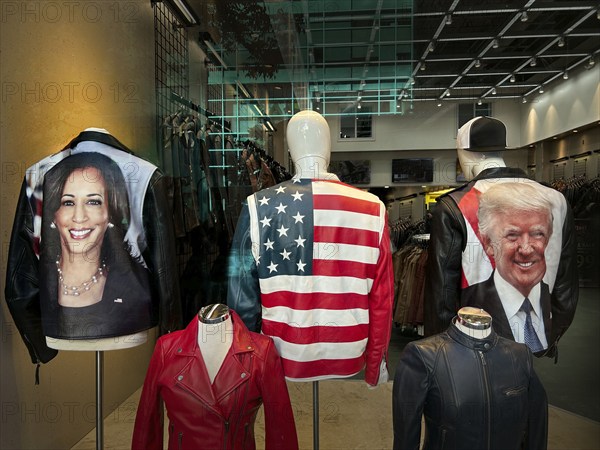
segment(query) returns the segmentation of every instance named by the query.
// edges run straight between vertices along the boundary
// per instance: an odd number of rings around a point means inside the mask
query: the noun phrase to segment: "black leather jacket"
[[[462,257],[468,243],[467,231],[464,218],[454,198],[466,195],[478,180],[488,180],[508,178],[522,179],[528,177],[521,169],[504,167],[484,170],[470,182],[445,195],[439,197],[432,215],[428,263],[426,269],[424,316],[425,336],[440,333],[446,329],[458,310],[467,304],[461,301],[461,283]],[[567,203],[567,214],[563,224],[561,253],[555,282],[551,295],[551,306],[552,318],[551,331],[547,350],[535,355],[540,356],[557,357],[557,344],[572,322],[577,305],[579,284],[577,266],[576,241],[572,211]],[[503,337],[513,339],[512,332],[504,333],[497,330]]]
[[[37,244],[34,235],[34,217],[40,217],[35,205],[27,196],[27,180],[24,180],[19,197],[11,236],[6,275],[5,296],[10,312],[34,363],[47,363],[57,355],[57,350],[48,347],[42,327],[42,318],[40,300],[40,262],[35,248]],[[175,250],[172,217],[167,201],[163,175],[157,169],[151,176],[144,198],[142,210],[145,244],[141,249],[143,257],[151,273],[153,303],[158,321],[161,334],[181,328],[181,305],[179,293],[178,277],[175,261]],[[83,131],[66,148],[74,148],[80,143],[86,141],[98,142],[126,152],[132,153],[113,136],[101,132]]]
[[[495,449],[509,450],[522,448],[539,450],[547,448],[547,400],[545,391],[534,370],[530,350],[524,345],[498,336],[494,331],[485,339],[472,338],[451,325],[446,332],[410,343],[405,348],[397,365],[393,389],[393,408],[394,450],[419,449],[422,414],[425,420],[424,450],[437,449]]]

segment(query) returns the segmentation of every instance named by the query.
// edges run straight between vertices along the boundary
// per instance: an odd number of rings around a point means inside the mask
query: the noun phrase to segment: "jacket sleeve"
[[[369,332],[366,350],[366,359],[365,380],[370,386],[375,386],[388,380],[387,355],[391,332],[394,295],[394,277],[391,253],[390,233],[387,223],[387,214],[382,214],[383,227],[381,240],[379,246],[379,256],[372,288],[369,294]]]
[[[446,330],[459,308],[461,283],[461,266],[462,254],[465,244],[466,229],[463,218],[453,200],[449,197],[441,197],[433,212],[431,224],[430,240],[428,250],[428,262],[426,267],[424,309],[424,326],[425,336],[441,333]]]
[[[158,300],[158,311],[159,331],[161,335],[182,328],[182,310],[177,269],[172,215],[167,200],[166,180],[159,171],[155,171],[151,179],[144,200],[143,214],[146,237],[148,246],[144,252],[144,257],[153,276],[153,296]]]
[[[233,239],[228,260],[228,286],[227,303],[229,307],[236,311],[250,331],[261,332],[261,309],[259,280],[255,261],[252,252],[252,244],[250,234],[250,217],[247,204],[245,203],[240,214]]]
[[[269,344],[267,348],[265,370],[261,379],[261,388],[265,417],[265,450],[298,450],[298,442],[294,418],[288,391],[280,358],[275,348],[273,341],[269,337]]]
[[[415,450],[419,448],[421,433],[421,422],[423,409],[428,389],[428,375],[426,367],[415,345],[409,343],[402,352],[396,369],[393,386],[392,408],[393,416],[393,430],[394,434],[393,445],[394,450]]]
[[[158,387],[158,377],[162,373],[164,364],[164,351],[161,340],[159,339],[152,355],[145,379],[140,399],[138,405],[134,427],[132,442],[132,450],[163,450],[163,406]]]
[[[39,260],[35,253],[33,233],[33,217],[34,213],[26,195],[26,183],[24,182],[20,191],[10,242],[7,266],[5,290],[5,297],[10,312],[18,330],[29,352],[32,362],[36,364],[49,362],[57,355],[58,351],[47,346],[42,326],[39,284]]]
[[[560,338],[566,331],[572,323],[578,301],[579,289],[579,278],[577,264],[577,255],[576,236],[573,216],[571,208],[567,205],[567,213],[563,227],[562,234],[563,239],[559,264],[556,281],[551,294],[552,322],[552,343],[549,342],[549,348],[554,347]],[[547,356],[554,356],[552,353]]]

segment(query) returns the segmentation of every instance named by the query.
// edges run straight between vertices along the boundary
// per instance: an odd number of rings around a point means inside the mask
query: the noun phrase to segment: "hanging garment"
[[[185,330],[175,332],[160,338],[157,343],[147,372],[137,411],[133,435],[132,449],[137,450],[163,449],[163,428],[162,399],[169,419],[169,449],[255,449],[254,423],[260,407],[264,406],[265,440],[265,450],[293,450],[298,448],[295,423],[280,359],[270,338],[249,331],[235,312],[231,311],[233,326],[233,342],[212,384],[198,346],[198,318],[194,317]]]
[[[423,416],[425,427],[422,450],[449,448],[499,450],[544,450],[547,446],[547,429],[548,411],[546,393],[534,370],[531,353],[526,346],[498,336],[494,331],[486,339],[477,339],[462,332],[452,323],[447,331],[421,340],[410,342],[402,352],[395,373],[393,391],[393,408],[394,450],[418,449],[421,439],[421,426]]]
[[[44,159],[28,169],[19,198],[10,244],[5,294],[10,312],[35,363],[50,361],[58,352],[46,346],[46,337],[61,339],[93,339],[133,334],[160,324],[161,334],[180,328],[181,314],[177,276],[173,267],[174,253],[173,232],[163,176],[155,166],[135,156],[109,133],[95,129],[82,132],[62,151]],[[72,197],[61,198],[66,181],[74,178],[70,170],[80,169],[84,167],[98,166],[106,188],[106,196],[100,203],[95,196],[92,204],[104,203],[110,223],[102,225],[106,233],[94,241],[89,241],[99,226],[87,225],[83,222],[66,232],[67,227],[59,227],[56,219],[59,209],[72,207]],[[72,286],[61,276],[60,261],[72,251],[94,245],[101,246],[101,266],[88,283]],[[104,283],[100,301],[87,307],[65,307],[58,303],[61,295],[72,301],[94,287],[94,277]]]
[[[525,183],[539,193],[552,204],[552,231],[544,252],[546,269],[543,278],[551,293],[551,313],[547,315],[552,324],[544,323],[547,333],[548,349],[535,355],[556,357],[558,341],[568,328],[574,317],[578,296],[578,281],[575,237],[572,213],[564,197],[557,191],[527,178],[521,169],[501,167],[483,171],[471,182],[440,197],[433,213],[426,280],[425,297],[425,335],[435,334],[445,328],[461,306],[472,306],[502,312],[502,305],[491,305],[492,298],[488,295],[470,296],[470,301],[465,300],[464,293],[475,285],[486,282],[493,274],[495,262],[487,254],[480,237],[477,215],[479,199],[488,190],[501,183]],[[505,337],[513,340],[518,337],[501,329],[496,331]],[[508,322],[509,318],[496,315],[496,322]]]
[[[237,311],[250,329],[272,336],[283,361],[285,375],[289,380],[303,381],[352,376],[366,367],[365,381],[373,386],[387,379],[387,349],[389,345],[394,284],[386,209],[384,204],[375,196],[340,182],[332,173],[328,180],[294,179],[249,195],[237,226],[230,257],[228,303],[231,308]]]

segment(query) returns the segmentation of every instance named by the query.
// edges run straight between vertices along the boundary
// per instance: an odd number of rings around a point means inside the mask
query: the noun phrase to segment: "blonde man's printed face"
[[[544,252],[550,238],[551,230],[549,223],[550,216],[547,212],[529,211],[506,211],[494,219],[493,235],[486,245],[486,253],[496,261],[496,268],[501,276],[525,296],[528,296],[532,288],[541,281],[546,271],[546,264]]]

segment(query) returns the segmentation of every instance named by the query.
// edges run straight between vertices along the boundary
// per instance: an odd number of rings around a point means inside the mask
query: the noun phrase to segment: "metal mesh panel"
[[[162,162],[161,134],[161,124],[164,117],[176,111],[182,106],[173,100],[173,92],[183,98],[188,98],[189,90],[189,62],[187,30],[170,8],[166,2],[155,2],[154,7],[155,53],[155,77],[157,117],[157,139],[158,151]]]
[[[156,127],[158,152],[161,168],[165,168],[164,152],[162,146],[163,142],[162,129],[162,120],[180,109],[182,105],[173,100],[173,94],[188,99],[189,87],[189,62],[187,30],[166,2],[153,2],[154,14],[155,48],[155,78],[156,100]],[[187,239],[179,239],[177,243],[177,264],[180,274],[192,253]]]

